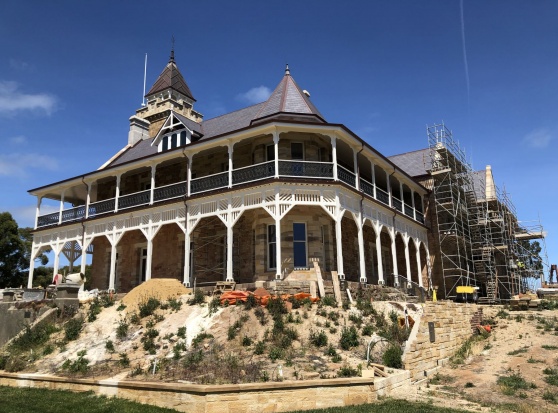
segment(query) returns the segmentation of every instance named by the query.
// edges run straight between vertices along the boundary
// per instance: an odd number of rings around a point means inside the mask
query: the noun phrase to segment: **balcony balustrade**
[[[177,198],[184,196],[187,192],[187,181],[183,181],[177,183],[159,187],[154,188],[154,202],[157,202],[170,199]]]
[[[338,178],[339,180],[344,182],[353,187],[356,187],[356,175],[340,165],[338,165]]]
[[[400,212],[403,212],[402,204],[401,200],[398,199],[392,196],[392,204],[395,209]]]
[[[250,166],[234,169],[232,175],[233,185],[236,185],[249,182],[252,182],[275,176],[275,161],[269,161]]]
[[[150,200],[150,190],[146,190],[134,193],[120,196],[118,202],[118,209],[125,209],[143,205],[149,204]]]
[[[206,176],[199,178],[195,178],[191,180],[191,193],[193,194],[228,187],[228,172],[223,172],[219,173]]]
[[[321,162],[282,160],[278,160],[279,171],[279,177],[322,179],[333,179],[334,164],[330,162]],[[232,172],[232,186],[275,177],[275,161],[270,161],[235,169]],[[229,187],[229,172],[224,172],[191,179],[190,194],[196,194]],[[187,180],[153,189],[153,203],[182,197],[187,194]],[[151,189],[120,196],[118,200],[118,210],[151,204]],[[365,179],[360,178],[360,191],[384,204],[389,206],[389,193]],[[115,212],[116,198],[104,200],[89,204],[88,217],[92,218],[103,214]],[[424,214],[404,204],[398,199],[392,196],[392,204],[395,209],[424,224]],[[85,219],[85,206],[80,206],[62,211],[62,223]],[[356,174],[339,165],[338,166],[338,179],[352,187],[356,188]],[[60,214],[57,212],[44,215],[38,217],[37,228],[55,225],[59,224]]]

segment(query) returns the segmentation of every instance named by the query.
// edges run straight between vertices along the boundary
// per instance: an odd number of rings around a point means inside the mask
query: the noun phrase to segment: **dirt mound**
[[[137,308],[140,303],[147,300],[150,297],[155,297],[161,301],[165,301],[172,297],[176,298],[182,295],[190,293],[191,289],[186,288],[178,279],[155,278],[142,283],[129,292],[121,301],[130,309]]]

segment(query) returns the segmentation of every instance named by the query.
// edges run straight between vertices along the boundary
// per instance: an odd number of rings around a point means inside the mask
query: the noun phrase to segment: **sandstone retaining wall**
[[[449,360],[466,340],[472,336],[475,331],[474,327],[482,321],[482,308],[474,304],[470,304],[447,302],[429,302],[423,305],[423,314],[414,326],[408,341],[403,357],[404,368],[410,371],[412,382],[419,381],[434,373]],[[433,323],[434,331],[434,341],[430,340],[429,323]]]
[[[29,374],[0,373],[0,386],[29,387],[77,391],[92,391],[98,395],[114,396],[191,413],[246,413],[281,412],[362,404],[376,401],[379,396],[389,395],[392,390],[409,384],[409,373],[405,371],[398,371],[386,378],[361,378],[295,381],[288,382],[258,383],[208,386],[177,383],[145,382],[106,380],[77,379]]]

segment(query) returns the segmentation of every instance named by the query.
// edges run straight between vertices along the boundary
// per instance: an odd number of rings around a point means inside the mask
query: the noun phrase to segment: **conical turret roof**
[[[171,53],[170,60],[149,91],[146,95],[146,97],[150,96],[170,88],[191,99],[196,102],[187,84],[177,66],[174,59],[174,49]]]
[[[262,118],[279,113],[291,113],[311,115],[315,115],[323,120],[323,117],[316,107],[313,105],[308,96],[297,84],[291,75],[287,64],[284,76],[281,81],[264,104],[254,119]]]

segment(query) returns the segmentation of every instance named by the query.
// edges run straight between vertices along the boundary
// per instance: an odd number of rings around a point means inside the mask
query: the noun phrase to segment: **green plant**
[[[186,328],[184,325],[183,327],[179,327],[176,334],[178,336],[176,337],[185,338],[186,336]]]
[[[509,313],[503,309],[500,309],[496,315],[496,317],[504,319],[508,319],[509,317]]]
[[[553,392],[549,390],[547,390],[543,393],[542,398],[545,400],[550,402],[554,404],[558,404],[558,396]]]
[[[243,346],[247,347],[251,345],[253,340],[248,336],[246,335],[244,335],[242,339],[242,346]]]
[[[501,388],[503,393],[507,395],[514,395],[517,390],[524,390],[531,389],[536,387],[533,383],[529,383],[518,373],[514,373],[509,376],[501,376],[497,378],[497,383]]]
[[[198,288],[196,288],[195,290],[194,288],[193,296],[188,302],[189,305],[197,305],[204,304],[205,302],[205,295],[204,291]]]
[[[351,326],[352,327],[344,327],[341,333],[340,343],[340,347],[344,350],[348,350],[353,347],[359,346],[358,333],[355,327]]]
[[[214,338],[214,336],[212,334],[204,332],[200,332],[199,334],[194,337],[191,343],[192,347],[195,349],[197,349],[202,342],[206,339]]]
[[[398,369],[402,368],[402,358],[403,352],[399,344],[391,344],[386,350],[382,356],[383,363],[388,367],[394,368],[398,368]]]
[[[182,302],[173,297],[172,297],[168,299],[167,303],[168,307],[170,307],[172,311],[179,311],[182,307]]]
[[[157,347],[155,343],[155,338],[160,334],[157,330],[152,328],[148,328],[141,339],[141,341],[143,345],[144,350],[149,352],[149,354],[155,354],[156,350]]]
[[[66,340],[71,341],[77,339],[83,327],[84,321],[81,316],[77,317],[71,319],[67,321],[64,327],[65,337]]]
[[[117,307],[117,311],[119,311],[119,312],[125,309],[126,309],[126,305],[123,303],[119,303],[121,304]]]
[[[374,331],[374,326],[371,324],[366,324],[362,329],[362,335],[365,336],[372,336],[372,335]]]
[[[130,363],[129,357],[128,357],[127,353],[120,353],[119,356],[119,362],[120,366],[125,367],[129,367]]]
[[[97,315],[101,312],[102,308],[103,308],[99,297],[95,297],[93,301],[90,304],[88,314],[88,322],[93,322],[97,319]]]
[[[114,353],[115,351],[114,342],[113,344],[112,340],[107,340],[105,344],[105,349],[110,353]]]
[[[543,349],[550,350],[558,350],[558,346],[554,345],[543,345],[541,346]]]
[[[283,314],[285,314],[288,312],[284,302],[280,297],[275,297],[277,298],[272,298],[268,301],[267,308],[268,311],[274,320],[278,318],[281,318]]]
[[[341,355],[337,354],[332,357],[332,362],[334,363],[338,363],[342,361],[342,359]]]
[[[325,355],[333,357],[337,355],[338,354],[335,348],[330,344],[327,348],[324,353]]]
[[[126,338],[128,334],[129,325],[126,319],[120,319],[117,326],[116,331],[116,337],[120,340],[122,340]]]
[[[259,321],[262,326],[268,323],[267,317],[264,311],[261,307],[257,307],[254,311],[254,314]]]
[[[274,346],[270,349],[269,354],[269,358],[273,361],[284,358],[284,351],[282,348],[275,346]]]
[[[159,308],[161,303],[160,302],[157,298],[153,297],[150,297],[140,302],[138,307],[139,309],[139,316],[140,318],[144,318],[153,315],[155,311]]]
[[[359,369],[353,368],[348,365],[343,365],[337,372],[337,377],[355,377],[360,375]]]
[[[509,352],[506,354],[512,356],[520,354],[525,353],[527,352],[529,348],[528,346],[525,346],[518,349]]]
[[[466,388],[471,388],[475,387],[474,383],[470,382],[466,382],[464,386]]]
[[[320,305],[333,307],[337,307],[337,303],[334,297],[332,296],[325,296],[319,301]]]
[[[220,307],[221,306],[219,297],[216,296],[210,301],[208,307],[210,316],[215,313],[217,312],[217,311]],[[227,303],[229,302],[227,301],[226,301]]]
[[[265,342],[263,341],[259,341],[255,344],[254,349],[254,354],[256,355],[260,355],[264,353],[265,351]]]
[[[363,320],[362,316],[361,316],[353,313],[349,314],[349,320],[356,324],[357,328],[361,329],[360,328],[363,322]]]
[[[88,365],[89,361],[85,356],[87,352],[83,350],[77,353],[77,359],[72,361],[68,359],[62,364],[62,369],[69,371],[71,373],[79,373],[86,374],[89,369]]]
[[[314,332],[316,331],[311,330],[310,332],[309,339],[310,343],[316,347],[323,347],[327,345],[328,343],[328,338],[324,331]]]
[[[253,308],[257,307],[258,304],[256,299],[254,295],[253,294],[249,294],[245,302],[244,301],[244,306],[245,310],[250,310]]]

